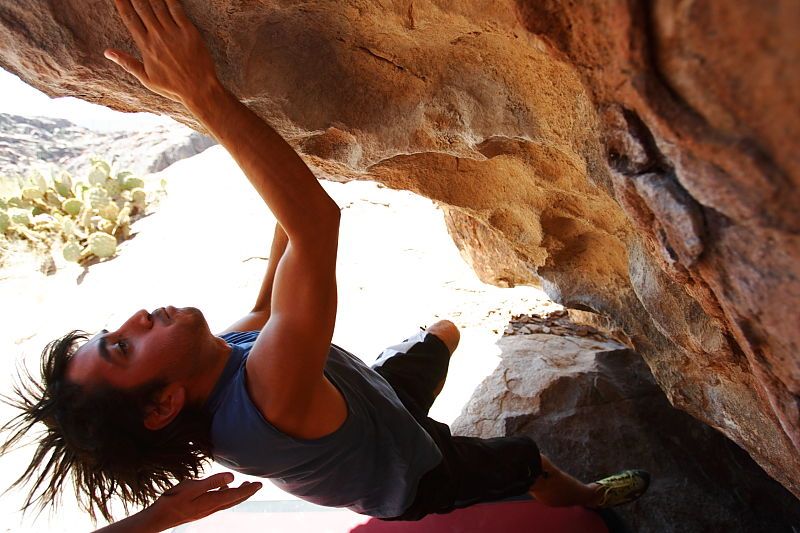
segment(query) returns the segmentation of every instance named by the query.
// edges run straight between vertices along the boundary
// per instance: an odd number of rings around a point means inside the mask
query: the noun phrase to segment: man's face
[[[201,312],[194,308],[178,308],[170,307],[156,309],[152,314],[143,309],[135,313],[118,330],[101,332],[77,350],[68,365],[66,376],[70,381],[84,385],[108,385],[120,389],[128,389],[140,386],[157,378],[168,380],[192,371],[195,355],[202,352],[204,344],[213,337]]]

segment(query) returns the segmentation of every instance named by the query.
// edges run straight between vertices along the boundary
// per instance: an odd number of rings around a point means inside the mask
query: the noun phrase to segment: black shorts
[[[449,427],[428,417],[428,413],[436,397],[436,391],[447,375],[450,353],[444,342],[434,335],[426,332],[420,332],[402,343],[386,349],[372,367],[389,382],[404,405],[431,437],[440,449],[443,459],[435,468],[423,475],[418,484],[416,496],[411,505],[402,515],[387,520],[418,520],[431,513],[444,513],[479,502],[488,501],[524,494],[541,473],[541,459],[537,445],[529,437],[505,437],[485,439],[470,437],[451,436]]]

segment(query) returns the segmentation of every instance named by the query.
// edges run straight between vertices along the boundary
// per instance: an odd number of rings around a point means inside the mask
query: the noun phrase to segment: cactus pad
[[[100,258],[107,258],[113,256],[116,252],[117,244],[115,238],[107,233],[103,232],[97,232],[91,234],[88,239],[88,248],[91,253]]]
[[[89,191],[88,196],[91,207],[96,209],[100,209],[108,205],[110,201],[109,195],[104,188],[98,187],[92,187]]]
[[[76,198],[71,198],[64,201],[61,206],[62,210],[69,215],[73,216],[77,216],[80,212],[83,206],[83,202],[82,202]]]
[[[67,237],[71,237],[75,233],[77,228],[75,222],[71,219],[66,217],[63,218],[61,223],[63,232]]]
[[[109,195],[109,196],[114,197],[118,196],[122,190],[122,185],[118,179],[112,178],[108,178],[105,182],[103,186]]]
[[[54,189],[61,197],[65,198],[69,198],[73,195],[72,192],[72,182],[71,177],[67,172],[63,172],[60,177],[54,179]]]
[[[31,226],[33,222],[31,217],[31,213],[26,210],[17,208],[13,208],[9,211],[9,215],[11,219],[15,224],[19,224],[26,227]]]
[[[35,172],[30,179],[33,185],[31,186],[36,187],[43,195],[48,189],[48,185],[47,181],[39,172]]]
[[[6,202],[9,207],[26,208],[30,208],[30,202],[19,197],[9,197]]]
[[[95,162],[88,176],[88,180],[90,184],[95,185],[102,185],[109,176],[109,171],[110,169],[107,163],[103,162]]]
[[[115,227],[115,223],[107,219],[103,219],[99,221],[97,226],[99,230],[108,234],[111,235],[114,233]]]
[[[143,207],[146,201],[146,192],[141,188],[136,188],[131,191],[132,200],[134,205],[138,207]]]
[[[117,226],[126,225],[130,223],[130,218],[131,208],[130,204],[126,204],[120,211],[117,217],[116,222]]]
[[[124,181],[124,189],[128,190],[132,190],[138,188],[144,188],[144,182],[142,179],[135,177],[126,177]]]
[[[79,224],[88,231],[90,229],[92,218],[93,213],[91,209],[84,208],[81,212],[79,216]]]
[[[27,187],[22,189],[22,198],[28,200],[39,199],[43,197],[44,193],[37,187]]]
[[[81,256],[82,251],[80,245],[74,241],[69,241],[64,247],[62,251],[64,259],[70,262],[78,262]]]
[[[62,202],[57,194],[52,190],[48,190],[44,196],[44,200],[51,208],[55,208],[56,210],[60,209]]]
[[[105,206],[104,206],[98,210],[100,215],[107,220],[115,222],[120,211],[120,209],[115,202],[110,202]]]

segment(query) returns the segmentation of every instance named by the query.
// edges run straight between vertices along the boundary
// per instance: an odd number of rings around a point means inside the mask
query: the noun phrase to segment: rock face
[[[473,269],[481,281],[501,287],[513,287],[517,285],[527,285],[540,286],[540,281],[533,268],[529,267],[523,258],[519,256],[507,239],[494,229],[475,218],[458,210],[442,206],[445,221],[450,235],[459,249],[463,258]]]
[[[795,30],[800,4],[793,0],[724,2],[501,0],[294,1],[250,2],[184,0],[185,6],[208,40],[225,86],[288,137],[319,176],[338,180],[371,179],[433,198],[452,212],[451,227],[473,264],[496,265],[483,275],[504,284],[529,282],[534,271],[552,298],[569,307],[602,315],[631,340],[671,402],[739,443],[772,476],[800,497],[800,328],[795,307],[800,298],[800,121],[800,38]],[[133,45],[109,1],[93,4],[90,13],[81,0],[0,0],[0,64],[50,95],[71,95],[119,109],[164,112],[196,128],[196,123],[179,105],[151,94],[101,56],[108,45],[133,51]],[[508,259],[480,260],[487,251]]]
[[[500,339],[501,361],[493,373],[479,387],[453,426],[454,434],[487,437],[525,434],[535,439],[543,453],[563,469],[583,480],[593,480],[625,468],[644,468],[652,474],[651,486],[646,496],[617,510],[632,531],[657,533],[715,531],[751,533],[789,531],[800,523],[800,502],[768,476],[739,448],[715,431],[671,406],[639,355],[614,342],[568,335],[524,334],[515,326],[516,335]]]
[[[96,155],[113,163],[117,168],[128,170],[139,176],[160,171],[177,161],[197,154],[217,143],[211,138],[179,125],[171,126],[159,126],[147,131],[102,133],[78,126],[66,120],[40,117],[32,118],[0,113],[0,175],[27,175],[32,168],[43,163],[51,163],[73,174],[89,172],[90,157]]]

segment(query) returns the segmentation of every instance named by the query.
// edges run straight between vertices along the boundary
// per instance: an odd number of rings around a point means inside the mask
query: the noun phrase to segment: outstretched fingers
[[[158,28],[160,24],[155,14],[150,0],[129,0],[144,26],[149,30]]]
[[[115,6],[123,21],[123,22],[130,32],[137,44],[139,44],[146,38],[147,32],[142,20],[132,5],[130,0],[115,0]]]
[[[112,61],[121,67],[127,72],[137,79],[143,86],[147,80],[147,74],[141,61],[140,61],[131,55],[121,51],[110,48],[102,53],[108,59]]]
[[[164,0],[149,0],[153,11],[160,25],[165,28],[175,28],[177,25]]]
[[[145,85],[147,80],[147,76],[144,65],[139,60],[128,54],[119,50],[113,49],[108,49],[104,51],[104,56],[118,65],[135,77],[136,77],[139,82]]]
[[[221,472],[203,479],[189,481],[191,490],[198,495],[200,495],[210,490],[226,488],[228,484],[234,480],[233,474],[226,472]]]
[[[199,497],[198,500],[207,500],[204,502],[199,502],[202,508],[208,509],[209,514],[235,506],[249,498],[263,486],[260,482],[243,482],[239,487],[227,488],[222,488],[218,490],[207,493]]]
[[[261,483],[246,482],[235,488],[229,488],[228,484],[234,480],[233,474],[224,471],[204,479],[185,479],[162,494],[152,506],[153,512],[162,524],[169,524],[169,527],[200,519],[218,511],[234,506],[249,498],[262,487]]]
[[[183,512],[194,520],[231,507],[248,499],[263,486],[260,482],[244,482],[238,487],[229,488],[228,484],[232,482],[234,478],[232,474],[226,472],[216,474],[204,479],[194,480],[185,480],[165,493],[165,496],[177,499],[173,502],[173,506],[177,506],[182,501],[187,505]]]
[[[167,6],[172,18],[179,27],[183,27],[192,24],[185,12],[183,8],[182,4],[180,0],[165,0]]]
[[[198,30],[184,15],[180,4],[167,0],[115,0],[117,7],[141,54],[141,61],[121,52],[112,49],[105,55],[134,76],[149,90],[175,102],[184,103],[200,90],[206,89],[209,84],[218,81],[213,59]],[[173,12],[179,18],[173,19]]]

